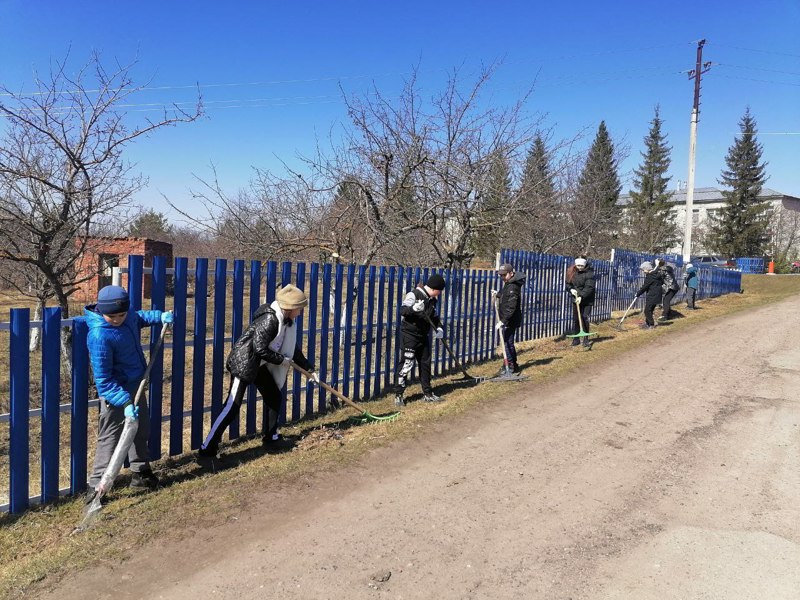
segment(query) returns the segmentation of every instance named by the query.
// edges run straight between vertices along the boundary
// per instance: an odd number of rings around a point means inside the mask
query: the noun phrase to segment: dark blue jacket
[[[155,310],[147,311],[136,311],[130,310],[122,324],[117,328],[106,322],[102,315],[95,310],[95,305],[85,306],[84,313],[89,330],[87,340],[88,349],[98,395],[110,404],[116,406],[124,406],[132,401],[130,394],[126,389],[126,384],[137,381],[144,375],[147,363],[141,347],[141,329],[146,325],[156,325],[161,323],[162,311]]]

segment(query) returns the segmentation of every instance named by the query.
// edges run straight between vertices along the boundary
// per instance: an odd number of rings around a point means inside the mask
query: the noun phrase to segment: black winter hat
[[[426,286],[434,290],[440,290],[440,291],[445,289],[445,280],[441,275],[437,274],[433,274],[427,279]]]

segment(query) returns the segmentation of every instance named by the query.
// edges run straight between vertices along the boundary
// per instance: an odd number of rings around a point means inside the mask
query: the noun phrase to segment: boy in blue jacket
[[[699,284],[699,280],[697,270],[692,263],[687,263],[684,277],[686,288],[686,299],[687,305],[690,310],[695,310],[695,302],[697,290]]]
[[[173,323],[173,313],[156,310],[146,311],[131,311],[128,292],[120,286],[109,285],[100,290],[96,304],[85,306],[84,313],[89,330],[87,342],[95,383],[100,401],[100,411],[94,467],[90,476],[86,500],[91,500],[121,436],[125,417],[142,418],[128,456],[132,475],[130,487],[153,489],[158,486],[159,481],[149,465],[148,439],[149,435],[149,423],[146,397],[142,395],[137,406],[133,406],[133,400],[146,368],[147,362],[141,347],[141,330],[143,326]]]

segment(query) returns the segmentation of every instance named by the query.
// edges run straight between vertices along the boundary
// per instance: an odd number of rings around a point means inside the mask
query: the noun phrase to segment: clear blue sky
[[[194,91],[180,87],[200,83],[208,114],[200,122],[160,132],[135,144],[127,154],[150,184],[137,198],[140,203],[167,212],[160,193],[186,209],[194,175],[208,178],[210,163],[217,165],[222,184],[231,192],[247,183],[253,166],[277,170],[280,161],[311,151],[316,140],[346,118],[338,86],[355,93],[373,84],[390,94],[397,90],[413,65],[419,65],[423,92],[440,91],[446,70],[461,65],[467,72],[500,58],[505,61],[490,90],[498,102],[511,101],[537,77],[529,109],[541,113],[558,138],[567,138],[604,120],[616,142],[631,146],[631,157],[620,166],[624,177],[636,164],[655,104],[660,104],[672,152],[672,180],[686,180],[692,85],[683,72],[694,66],[696,39],[708,39],[703,58],[716,64],[704,78],[698,145],[697,186],[715,186],[744,108],[749,105],[758,123],[770,177],[767,186],[800,197],[800,0],[641,1],[507,2],[432,1],[372,2],[220,2],[194,1],[84,2],[0,0],[0,82],[14,89],[28,89],[33,68],[45,72],[51,59],[62,59],[69,47],[73,64],[83,63],[93,49],[124,63],[139,57],[134,72],[138,82],[166,88],[140,93],[135,102],[142,104],[192,101]]]

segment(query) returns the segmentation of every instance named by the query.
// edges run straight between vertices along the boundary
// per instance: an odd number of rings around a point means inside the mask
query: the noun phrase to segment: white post
[[[121,285],[121,274],[120,267],[112,267],[112,285],[119,286]]]
[[[693,217],[693,197],[695,181],[695,165],[697,133],[698,111],[695,107],[692,112],[690,131],[689,162],[685,209],[686,211],[684,237],[682,253],[684,262],[689,262],[691,259],[691,249]]]

